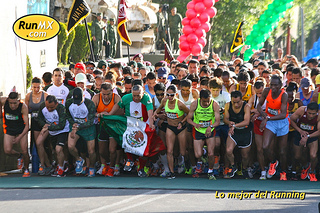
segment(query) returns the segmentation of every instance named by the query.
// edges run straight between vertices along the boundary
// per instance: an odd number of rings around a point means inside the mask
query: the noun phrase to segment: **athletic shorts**
[[[105,128],[103,128],[100,124],[99,127],[99,131],[98,140],[101,141],[108,141],[109,139],[109,135],[106,131]]]
[[[90,156],[88,154],[87,141],[85,141],[81,136],[76,143],[76,146],[75,147],[77,148],[79,155],[80,153],[84,153],[88,156],[86,157]]]
[[[31,131],[41,131],[42,129],[42,128],[38,123],[35,118],[31,118]]]
[[[24,128],[25,127],[21,128],[23,127],[19,128],[15,129],[11,128],[7,129],[9,128],[4,128],[4,134],[6,134],[12,136],[17,136],[21,134],[23,132]]]
[[[187,131],[192,133],[193,131],[193,127],[194,129],[193,125],[192,125],[187,122],[186,124],[187,130]]]
[[[175,135],[179,135],[181,131],[182,132],[186,127],[186,125],[183,125],[181,129],[177,129],[177,127],[173,126],[172,126],[168,124],[167,128],[174,132]]]
[[[227,138],[229,129],[229,126],[225,124],[221,125],[220,125],[217,127],[215,129],[216,132],[215,137],[223,137],[225,139]]]
[[[239,134],[235,133],[233,135],[229,135],[230,137],[235,143],[239,148],[246,148],[250,146],[251,146],[252,142],[252,131],[248,132]]]
[[[262,137],[264,130],[262,131],[260,131],[260,125],[262,121],[257,119],[254,121],[254,134],[261,135]]]
[[[76,134],[83,138],[86,142],[87,141],[95,140],[96,136],[96,129],[95,125],[93,125],[91,126],[77,131]],[[69,132],[73,131],[72,130],[72,125],[70,125],[70,129]]]
[[[205,136],[205,134],[198,132],[193,126],[193,133],[192,131],[193,139],[196,140],[203,140],[214,137],[216,133],[216,130],[215,129],[212,131],[210,136],[208,137]]]
[[[299,146],[300,146],[299,143],[301,139],[301,135],[300,134],[298,131],[295,131],[294,134],[294,145]],[[308,144],[309,144],[319,139],[317,138],[319,137],[311,137],[313,138],[308,138],[307,143]]]
[[[68,139],[68,132],[63,132],[65,133],[61,133],[57,135],[49,135],[49,140],[52,145],[53,148],[58,145],[63,147],[67,141]]]
[[[164,131],[162,132],[166,132],[166,131],[168,124],[167,122],[162,122],[161,127],[160,125],[159,130]]]
[[[283,136],[287,134],[288,134],[289,130],[289,122],[288,118],[284,118],[286,119],[278,120],[271,120],[267,121],[266,126],[266,128],[273,132],[276,136]]]

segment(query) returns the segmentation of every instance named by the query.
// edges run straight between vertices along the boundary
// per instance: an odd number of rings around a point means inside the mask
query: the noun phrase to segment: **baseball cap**
[[[134,61],[130,61],[128,64],[128,66],[132,66],[133,65],[135,69],[137,67],[137,63]]]
[[[84,64],[79,62],[80,63],[76,63],[74,68],[78,68],[81,69],[85,74],[86,70],[85,65]]]
[[[82,102],[83,98],[83,90],[81,88],[77,87],[73,90],[73,103],[78,105]]]
[[[166,68],[165,67],[161,67],[157,70],[158,76],[159,77],[167,77],[168,72]]]
[[[302,80],[301,78],[300,87],[305,89],[309,88],[310,84],[310,79],[308,78],[303,78]]]
[[[107,69],[108,66],[106,61],[104,60],[99,60],[98,64],[98,68],[101,69],[102,69],[103,64]]]
[[[86,75],[83,73],[78,73],[75,78],[75,82],[77,83],[81,82],[86,83],[87,81]]]
[[[315,79],[316,85],[319,84],[320,84],[320,74],[318,74]]]
[[[96,67],[95,63],[92,61],[88,61],[84,63],[86,64],[85,65],[91,64],[92,65],[95,67]]]

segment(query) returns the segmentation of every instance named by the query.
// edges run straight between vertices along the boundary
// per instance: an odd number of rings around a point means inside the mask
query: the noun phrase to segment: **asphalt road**
[[[253,198],[240,200],[236,198],[231,199],[225,198],[223,199],[215,197],[215,191],[176,190],[116,189],[58,189],[0,189],[0,212],[21,212],[25,213],[34,212],[44,212],[48,213],[53,212],[61,212],[65,213],[74,212],[92,213],[97,212],[175,212],[244,212],[248,213],[255,212],[281,212],[296,213],[294,212],[313,213],[318,212],[318,205],[320,201],[320,194],[306,194],[305,200],[295,199],[259,199]]]

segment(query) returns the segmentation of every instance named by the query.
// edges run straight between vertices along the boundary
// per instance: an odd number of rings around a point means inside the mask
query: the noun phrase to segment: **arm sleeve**
[[[75,123],[69,110],[69,108],[73,100],[71,99],[70,99],[66,101],[65,110],[66,108],[66,117],[69,122],[70,126],[73,126],[74,122]]]
[[[59,117],[59,121],[57,125],[51,124],[48,128],[48,130],[53,131],[61,130],[64,129],[66,122],[66,114],[64,106],[61,104],[60,103],[56,109],[58,113]]]
[[[45,102],[43,102],[40,106],[38,114],[38,118],[37,116],[36,121],[38,122],[39,126],[43,127],[46,123],[45,119],[46,120],[42,112],[42,110],[45,106]]]
[[[93,125],[94,123],[96,111],[96,108],[93,102],[89,99],[85,99],[85,104],[88,110],[88,118],[87,122],[83,123],[79,125],[79,130],[84,129],[82,128],[86,128]]]

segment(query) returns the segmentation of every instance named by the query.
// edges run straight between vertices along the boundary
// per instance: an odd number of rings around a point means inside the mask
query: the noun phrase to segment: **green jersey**
[[[195,129],[199,132],[205,134],[208,127],[212,126],[215,121],[215,113],[213,108],[213,104],[214,102],[212,99],[209,106],[205,108],[201,106],[200,101],[200,97],[197,101],[197,107],[194,113],[194,123],[202,125],[201,126],[201,127]],[[212,131],[215,129],[213,128],[210,130]]]

